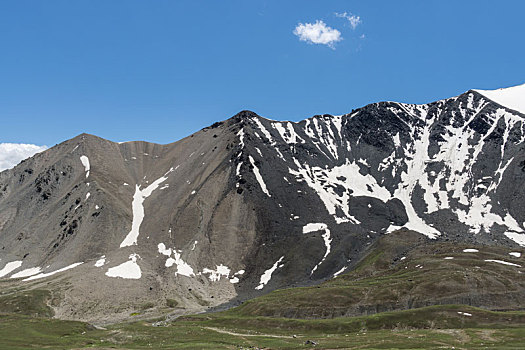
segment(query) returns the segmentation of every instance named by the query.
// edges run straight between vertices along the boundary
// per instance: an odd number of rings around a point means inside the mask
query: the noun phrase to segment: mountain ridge
[[[107,317],[121,318],[152,300],[177,300],[179,312],[199,311],[237,299],[244,300],[277,288],[314,284],[350,270],[370,246],[383,235],[398,230],[417,231],[430,238],[447,241],[516,247],[524,246],[525,209],[521,203],[525,174],[523,168],[524,115],[514,113],[473,90],[455,97],[423,105],[378,102],[341,116],[319,115],[297,122],[273,121],[246,110],[228,119],[218,122],[176,142],[163,145],[139,141],[119,143],[82,133],[0,174],[0,276],[18,284],[36,286],[52,280],[65,300],[56,309],[58,317],[88,319]]]

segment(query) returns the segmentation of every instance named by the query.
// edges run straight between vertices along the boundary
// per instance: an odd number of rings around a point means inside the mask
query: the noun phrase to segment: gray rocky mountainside
[[[181,313],[200,311],[236,300],[251,298],[278,288],[315,284],[352,269],[368,247],[384,235],[397,230],[414,231],[434,240],[509,247],[518,250],[525,245],[525,142],[525,115],[494,102],[473,89],[457,97],[423,105],[384,102],[368,105],[344,116],[320,115],[296,123],[267,120],[247,110],[172,144],[162,145],[144,142],[116,143],[87,134],[79,135],[0,173],[0,277],[4,286],[52,289],[54,297],[52,302],[57,318],[108,321],[126,318],[135,310],[158,311],[167,301]]]

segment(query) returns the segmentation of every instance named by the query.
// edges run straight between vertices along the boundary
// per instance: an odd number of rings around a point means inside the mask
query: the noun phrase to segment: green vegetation
[[[0,313],[13,313],[38,317],[52,317],[54,313],[51,307],[48,306],[48,303],[51,299],[51,293],[47,290],[29,290],[27,291],[15,291],[8,294],[0,293]]]
[[[178,302],[176,300],[172,299],[168,299],[170,298],[166,299],[166,303],[167,307],[172,308],[174,308],[178,306]]]
[[[395,310],[401,310],[441,304],[472,304],[487,300],[487,307],[511,309],[523,307],[522,301],[525,294],[525,280],[521,277],[524,269],[485,261],[489,259],[512,261],[507,249],[499,247],[479,247],[479,253],[466,253],[462,250],[471,246],[429,240],[416,233],[406,232],[396,232],[383,237],[369,248],[369,252],[350,272],[315,286],[277,290],[261,297],[247,301],[234,311],[240,316],[261,316],[295,318],[331,318],[345,316],[355,316]]]
[[[147,310],[152,308],[155,307],[155,303],[151,302],[147,302],[140,305],[140,307],[141,310]]]
[[[312,347],[304,344],[308,339],[318,343],[315,349],[360,348],[373,349],[412,348],[460,348],[467,349],[484,348],[520,348],[525,340],[525,312],[492,312],[465,306],[437,306],[421,309],[377,314],[372,316],[318,320],[283,319],[264,317],[241,317],[231,311],[214,314],[207,314],[183,318],[162,327],[154,327],[151,323],[141,322],[114,325],[102,330],[81,322],[55,320],[16,315],[0,315],[0,349],[26,349],[30,347],[59,349],[84,348],[153,349],[238,349],[253,346],[277,349],[307,349]],[[460,315],[457,311],[473,314],[469,316]]]
[[[315,349],[335,349],[344,348],[383,349],[454,348],[469,349],[488,348],[511,349],[523,348],[525,341],[525,311],[496,312],[459,304],[441,305],[446,300],[467,300],[465,296],[490,296],[494,302],[520,300],[516,298],[523,289],[523,280],[520,274],[521,268],[485,262],[485,259],[511,260],[505,248],[479,247],[480,253],[463,253],[465,246],[429,241],[420,235],[405,233],[385,236],[369,248],[369,252],[350,272],[316,286],[278,290],[226,311],[182,317],[172,322],[141,321],[112,325],[102,329],[85,323],[50,319],[54,297],[46,290],[20,290],[7,288],[0,292],[0,349],[25,349],[29,347],[59,349],[107,348],[126,349],[240,349],[254,347],[274,349],[310,349],[314,346],[304,344],[309,340],[317,343]],[[175,308],[179,303],[173,299],[166,299],[167,308]],[[155,306],[152,302],[139,305],[141,310],[147,310]]]

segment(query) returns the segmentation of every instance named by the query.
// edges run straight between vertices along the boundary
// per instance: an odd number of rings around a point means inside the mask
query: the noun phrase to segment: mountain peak
[[[478,89],[472,90],[479,93],[497,103],[503,106],[519,112],[525,115],[525,84],[515,86],[506,88],[502,88],[494,90],[482,90]]]
[[[232,118],[241,119],[245,119],[257,117],[261,117],[259,115],[252,111],[248,110],[243,110],[241,111],[232,117]]]

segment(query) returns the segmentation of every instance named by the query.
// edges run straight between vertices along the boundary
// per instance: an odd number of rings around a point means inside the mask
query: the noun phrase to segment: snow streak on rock
[[[252,156],[249,156],[250,163],[252,164],[254,173],[257,180],[263,192],[269,197],[271,197],[270,193],[268,191],[265,183],[261,175],[259,170],[255,164],[255,162]]]
[[[365,196],[374,197],[386,202],[391,196],[387,189],[378,185],[374,177],[368,174],[362,175],[358,164],[347,161],[345,164],[331,168],[311,167],[307,164],[301,164],[295,158],[294,160],[298,170],[289,169],[290,173],[295,176],[297,180],[304,182],[315,191],[324,204],[329,214],[333,215],[336,223],[351,222],[355,224],[361,223],[350,213],[349,203],[350,197]],[[337,208],[345,215],[337,216]],[[344,188],[344,191],[335,191],[339,188]]]
[[[344,272],[347,268],[348,267],[344,267],[342,268],[333,274],[333,276],[334,278],[338,276]]]
[[[412,203],[412,198],[415,187],[418,183],[427,193],[429,187],[428,182],[428,176],[425,170],[425,161],[428,157],[428,153],[430,130],[433,120],[427,118],[427,112],[423,107],[417,106],[418,117],[426,122],[419,135],[415,134],[415,128],[412,128],[412,135],[414,142],[411,149],[405,149],[405,157],[406,171],[401,172],[401,181],[396,189],[394,193],[394,197],[399,199],[405,207],[406,213],[408,217],[408,221],[403,227],[419,232],[431,238],[438,236],[440,232],[426,223],[417,213]],[[415,111],[410,111],[409,114],[414,115]]]
[[[133,217],[131,230],[120,245],[121,248],[127,246],[136,245],[139,234],[140,226],[145,216],[143,202],[144,204],[145,199],[149,197],[155,189],[157,189],[161,183],[167,180],[167,175],[174,170],[171,168],[165,175],[156,180],[147,187],[145,189],[141,190],[139,185],[136,185],[136,189],[135,193],[133,197],[132,206]]]
[[[34,268],[29,268],[21,271],[11,276],[11,278],[22,278],[31,276],[40,273],[41,269],[40,267],[32,267]]]
[[[29,281],[37,279],[45,278],[56,274],[62,272],[63,272],[76,267],[84,263],[82,262],[78,262],[80,263],[75,263],[67,266],[63,268],[47,273],[41,273],[37,275],[32,276],[25,279],[22,281]]]
[[[14,261],[6,264],[0,271],[0,278],[5,276],[22,266],[22,261]]]
[[[279,265],[284,258],[284,256],[283,256],[278,260],[276,261],[270,269],[266,270],[260,278],[260,282],[258,286],[254,288],[257,290],[260,290],[264,288],[264,287],[271,279],[272,275]]]
[[[525,247],[525,234],[522,234],[514,232],[506,232],[505,235],[507,237],[510,239],[511,239],[521,246]]]
[[[331,244],[332,240],[330,236],[330,231],[325,223],[311,223],[303,226],[303,234],[318,231],[324,230],[325,231],[322,237],[324,241],[326,249],[325,253],[323,257],[318,264],[315,265],[310,274],[311,276],[315,272],[320,265],[324,262],[326,258],[329,254],[331,250]]]
[[[500,260],[488,259],[487,258],[486,262],[492,262],[501,264],[506,265],[518,267],[521,267],[521,265]]]

